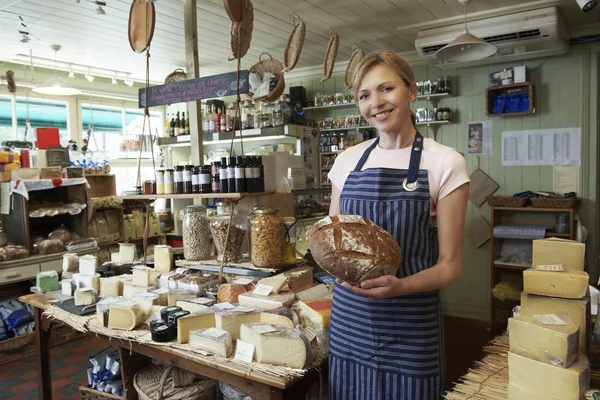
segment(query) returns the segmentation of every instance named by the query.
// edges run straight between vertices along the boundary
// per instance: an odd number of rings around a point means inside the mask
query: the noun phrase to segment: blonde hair
[[[394,52],[389,50],[377,50],[366,55],[359,63],[354,72],[353,79],[353,85],[354,97],[358,103],[358,95],[359,87],[366,73],[370,71],[374,67],[378,65],[384,65],[388,67],[398,75],[403,81],[407,88],[412,89],[415,84],[414,74],[410,66],[407,61]],[[411,110],[410,112],[413,125],[416,125],[416,114]]]

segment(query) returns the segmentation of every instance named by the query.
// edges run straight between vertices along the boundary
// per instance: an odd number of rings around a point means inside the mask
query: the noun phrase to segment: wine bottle
[[[183,112],[182,115],[182,117],[180,121],[179,130],[179,135],[184,135],[185,133],[185,112]]]

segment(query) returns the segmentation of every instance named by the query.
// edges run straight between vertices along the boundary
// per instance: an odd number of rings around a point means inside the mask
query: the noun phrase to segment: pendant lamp
[[[472,0],[457,0],[465,6],[465,32],[436,52],[436,57],[443,62],[465,62],[474,61],[489,57],[493,55],[497,52],[497,47],[469,33],[467,26],[467,6]]]
[[[66,83],[58,74],[56,63],[56,54],[62,47],[58,45],[52,45],[51,47],[55,53],[55,71],[53,76],[40,85],[32,89],[34,92],[43,94],[59,96],[67,96],[80,94],[82,92],[78,89],[74,88]]]

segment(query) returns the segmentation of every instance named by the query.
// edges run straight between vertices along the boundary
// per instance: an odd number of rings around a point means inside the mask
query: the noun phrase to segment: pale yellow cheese
[[[134,330],[142,321],[142,316],[143,316],[137,303],[130,301],[121,302],[112,304],[109,307],[108,327],[113,329]]]
[[[132,270],[133,280],[132,282],[135,286],[142,287],[154,286],[158,277],[159,277],[162,272],[153,270],[152,268],[144,267],[137,267]]]
[[[169,272],[172,270],[173,262],[173,252],[171,246],[163,245],[155,245],[154,248],[154,269],[158,271],[165,272]]]
[[[569,367],[575,360],[578,354],[579,327],[567,314],[543,314],[532,316],[522,316],[515,318],[509,318],[508,322],[510,351],[522,356],[563,368]]]
[[[153,305],[152,308],[152,314],[157,313],[161,314],[160,313],[165,306],[161,305]]]
[[[125,264],[129,263],[133,263],[135,256],[136,248],[135,244],[127,243],[119,243],[119,256],[118,258],[120,263]]]
[[[208,306],[194,302],[195,298],[189,298],[191,299],[187,299],[177,300],[175,305],[179,307],[183,310],[192,313],[198,312],[209,308]]]
[[[122,293],[122,288],[123,282],[113,277],[107,278],[100,278],[100,297],[120,296]]]
[[[568,368],[560,368],[509,352],[508,354],[509,376],[509,382],[513,384],[551,398],[555,398],[559,400],[577,400],[580,396],[584,395],[589,386],[590,372],[588,359],[583,354],[579,354],[577,360]]]
[[[303,368],[306,362],[307,356],[307,344],[297,330],[266,324],[259,323],[259,324],[246,323],[241,326],[240,335],[242,341],[255,345],[255,357],[257,362],[262,363],[285,366],[293,368]]]
[[[155,304],[155,301],[160,297],[156,294],[151,292],[141,292],[135,293],[132,297],[132,301],[136,302],[139,306],[142,313],[147,316],[152,314],[152,308]]]
[[[527,293],[555,297],[578,299],[585,297],[588,291],[589,277],[585,271],[564,271],[560,272],[537,270],[532,268],[524,271],[523,275],[524,291]]]
[[[146,292],[153,290],[154,290],[154,288],[146,287],[141,287],[133,285],[133,283],[125,282],[123,285],[123,297],[127,300],[132,300],[133,296],[135,293]]]
[[[566,270],[573,270],[580,271],[584,270],[585,244],[570,240],[554,238],[533,240],[533,244],[532,265],[534,268],[540,265],[562,264]]]
[[[508,391],[508,400],[559,400],[555,397],[550,397],[546,395],[533,391],[527,388],[522,387],[514,383],[509,382]],[[573,400],[578,400],[574,397],[572,397]]]
[[[297,300],[318,300],[326,297],[331,294],[329,287],[323,284],[320,284],[305,290],[295,293]]]
[[[270,277],[261,279],[258,283],[258,285],[264,285],[269,286],[273,288],[271,294],[278,294],[287,283],[287,278],[284,274],[280,274]]]
[[[194,330],[189,333],[189,343],[191,347],[203,350],[215,355],[226,358],[231,354],[233,347],[232,339],[229,332],[215,328],[210,328],[206,329],[202,329]]]
[[[243,293],[238,296],[238,301],[240,305],[256,307],[268,311],[276,308],[285,307],[290,307],[293,303],[295,299],[295,296],[293,292],[282,292],[278,294],[273,294],[266,296],[258,295],[252,292],[246,292],[248,293]]]
[[[79,273],[73,274],[73,278],[76,284],[77,288],[81,289],[84,288],[89,288],[93,289],[96,293],[100,293],[100,274],[91,275],[83,275]]]
[[[108,320],[110,305],[115,303],[126,302],[126,300],[122,297],[107,297],[100,300],[96,305],[96,312],[97,318],[100,324],[105,327],[108,327]]]
[[[97,261],[97,257],[92,255],[85,255],[79,258],[79,271],[81,275],[88,276],[94,276],[96,273]]]
[[[287,317],[283,315],[279,315],[267,313],[268,312],[263,312],[260,316],[260,322],[275,325],[291,328],[295,327],[294,326],[293,321]]]
[[[73,296],[74,283],[74,279],[62,279],[61,282],[61,286],[62,294],[66,296],[71,297]]]
[[[175,306],[178,300],[185,299],[190,299],[198,297],[194,294],[184,293],[177,293],[169,292],[168,295],[168,306]]]
[[[532,295],[526,293],[522,293],[521,298],[521,316],[531,316],[535,314],[544,314],[563,313],[569,315],[579,327],[579,353],[587,354],[588,332],[590,312],[590,302],[589,296],[582,299],[565,299]]]
[[[224,310],[226,311],[221,311],[215,314],[216,328],[222,329],[228,331],[231,335],[234,341],[240,338],[240,328],[243,323],[255,323],[260,322],[261,313],[256,311],[250,312],[239,313],[234,310]]]
[[[155,302],[156,305],[167,306],[168,304],[168,296],[169,290],[166,288],[161,288],[156,290],[152,292],[158,294],[158,298]]]
[[[94,304],[95,300],[94,290],[90,288],[83,288],[75,290],[74,301],[76,306],[82,306]]]
[[[207,309],[199,312],[182,317],[177,320],[177,340],[179,344],[188,343],[189,339],[189,333],[193,330],[211,328],[216,326],[215,315],[215,311],[211,309]]]

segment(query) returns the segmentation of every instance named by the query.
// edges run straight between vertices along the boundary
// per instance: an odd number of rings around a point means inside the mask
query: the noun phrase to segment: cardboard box
[[[566,270],[583,271],[585,264],[585,244],[570,240],[557,238],[549,238],[545,239],[533,240],[533,248],[532,265],[534,268],[540,265],[562,264]]]

